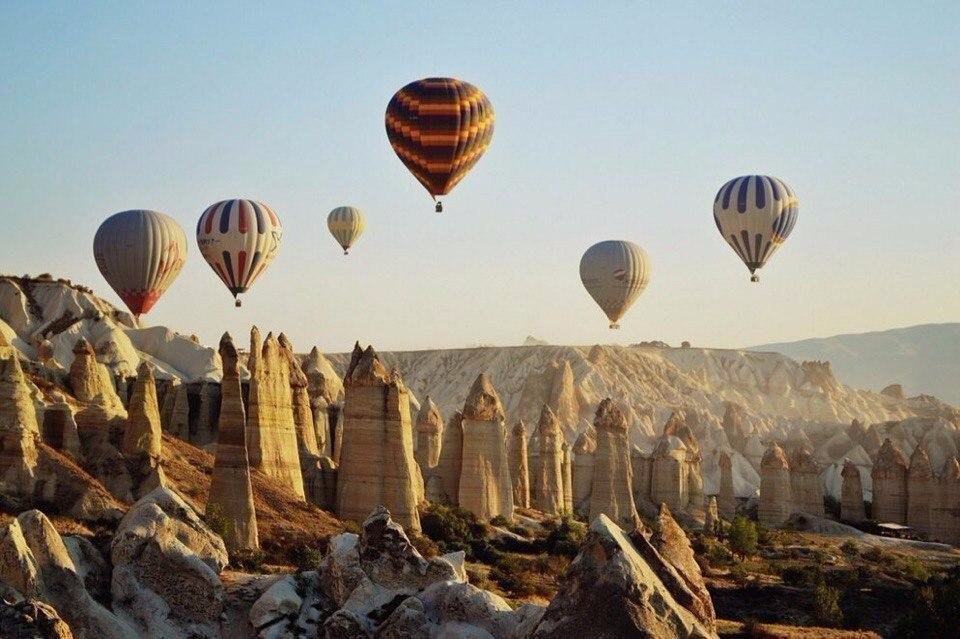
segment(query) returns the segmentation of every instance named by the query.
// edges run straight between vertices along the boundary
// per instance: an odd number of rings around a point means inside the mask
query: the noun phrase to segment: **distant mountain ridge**
[[[908,395],[923,393],[934,395],[953,404],[960,403],[960,323],[941,323],[854,334],[844,334],[823,338],[813,338],[792,342],[767,344],[749,347],[748,350],[778,352],[798,360],[810,359],[829,360],[837,376],[851,386],[879,391],[890,383],[901,383]]]

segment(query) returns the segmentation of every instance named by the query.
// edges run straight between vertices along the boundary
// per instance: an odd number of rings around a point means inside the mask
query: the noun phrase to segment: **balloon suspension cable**
[[[753,274],[750,279],[751,282],[755,283],[759,283],[760,280],[758,275],[754,274]]]
[[[620,329],[620,325],[617,323],[611,323],[609,326],[610,329]]]
[[[235,306],[236,308],[240,308],[242,306],[242,302],[240,298],[238,296],[235,300]]]
[[[438,201],[435,206],[435,212],[439,213],[443,212],[443,206],[441,201]]]

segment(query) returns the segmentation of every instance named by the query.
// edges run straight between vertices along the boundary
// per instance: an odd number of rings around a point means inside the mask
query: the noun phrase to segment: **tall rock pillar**
[[[720,480],[719,493],[717,501],[718,513],[724,519],[731,521],[736,514],[736,509],[737,505],[734,491],[732,471],[732,462],[730,457],[725,450],[720,453],[718,462],[720,470]]]
[[[467,397],[463,411],[463,431],[462,464],[459,485],[459,506],[473,513],[481,520],[488,520],[498,516],[513,520],[513,488],[506,446],[505,417],[500,399],[487,376],[481,373],[475,381]]]
[[[518,508],[530,508],[529,476],[527,442],[527,435],[524,422],[520,419],[514,426],[511,434],[509,451],[511,476],[513,489],[514,506]]]
[[[622,527],[633,527],[637,513],[633,498],[631,458],[631,450],[627,434],[627,422],[623,413],[609,397],[600,402],[594,420],[597,439],[593,477],[590,499],[589,518],[592,521],[601,514],[605,514]]]
[[[758,513],[759,522],[765,526],[775,527],[783,524],[793,511],[789,465],[783,449],[774,442],[766,451],[761,461],[761,480]]]
[[[846,458],[841,473],[842,480],[841,489],[841,520],[858,523],[866,520],[866,516],[862,482],[859,469],[852,461]]]
[[[538,487],[536,492],[537,500],[536,507],[547,514],[559,514],[564,508],[562,452],[562,436],[558,420],[550,407],[544,403],[541,413],[538,426],[539,454],[537,483]]]
[[[872,470],[873,488],[872,518],[879,522],[889,522],[901,524],[907,524],[907,462],[903,454],[888,437],[883,443],[875,458]]]

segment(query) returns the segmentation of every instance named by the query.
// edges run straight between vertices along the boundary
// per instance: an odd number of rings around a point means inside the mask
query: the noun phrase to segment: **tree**
[[[757,550],[758,535],[757,531],[756,524],[743,516],[736,516],[731,524],[729,532],[729,544],[731,549],[740,556],[755,554]]]

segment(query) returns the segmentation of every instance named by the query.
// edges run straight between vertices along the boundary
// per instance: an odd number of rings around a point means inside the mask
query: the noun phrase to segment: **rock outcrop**
[[[609,398],[605,398],[598,406],[594,420],[597,441],[590,495],[589,520],[594,520],[602,513],[622,527],[633,526],[637,513],[633,498],[632,477],[629,441],[627,437],[627,422],[622,410]]]
[[[339,517],[362,522],[371,510],[381,505],[389,509],[399,523],[409,530],[420,532],[420,521],[417,509],[419,472],[413,453],[413,439],[409,394],[399,375],[388,373],[372,345],[363,351],[357,343],[344,381],[345,389],[343,443],[337,481],[337,512]]]
[[[157,398],[156,385],[151,367],[144,360],[138,368],[138,373],[129,405],[127,426],[124,432],[121,449],[124,456],[132,458],[144,458],[156,462],[161,458],[162,444],[161,423]]]
[[[7,429],[16,428],[38,436],[40,433],[35,406],[18,358],[12,352],[5,356],[0,355],[0,428]]]
[[[720,517],[718,505],[716,496],[711,495],[708,500],[704,519],[703,534],[710,536],[719,536],[722,531],[722,523]]]
[[[535,507],[547,514],[558,514],[563,510],[565,503],[563,488],[562,450],[561,446],[563,437],[558,420],[550,407],[545,404],[542,409],[537,430],[537,436],[539,447],[536,499]]]
[[[289,369],[278,340],[270,333],[261,347],[259,330],[255,327],[251,330],[251,343],[248,367],[251,377],[249,391],[247,425],[247,447],[250,465],[276,480],[301,499],[305,497],[293,411]]]
[[[842,477],[841,502],[841,520],[857,523],[866,520],[865,506],[861,476],[858,467],[851,460],[845,460],[841,473]]]
[[[879,522],[889,522],[901,524],[906,524],[907,506],[907,479],[908,465],[904,455],[891,439],[887,438],[883,443],[876,457],[871,474],[873,485],[872,518]]]
[[[246,420],[241,387],[237,351],[228,332],[220,340],[219,351],[223,368],[223,378],[221,386],[221,403],[214,466],[206,507],[207,518],[219,517],[225,524],[223,539],[228,550],[259,549],[259,539],[249,464],[246,446]]]
[[[439,461],[443,431],[443,422],[442,417],[436,405],[428,395],[425,399],[417,416],[416,423],[417,443],[415,455],[417,461],[425,475],[431,470],[436,467]]]
[[[960,544],[960,492],[960,465],[956,457],[950,457],[947,461],[937,483],[937,492],[930,513],[930,519],[931,529],[930,538],[934,540],[955,545]]]
[[[173,638],[201,636],[218,637],[220,620],[224,605],[224,592],[218,575],[227,564],[227,552],[222,540],[207,528],[195,511],[170,489],[160,487],[136,503],[126,514],[117,528],[111,544],[111,554],[114,567],[111,588],[115,614],[122,620],[135,628],[140,636]]]
[[[116,392],[111,375],[106,367],[98,362],[94,350],[89,341],[84,338],[80,338],[73,349],[74,359],[69,370],[69,381],[74,397],[81,402],[101,404],[111,412],[124,413],[123,404]]]
[[[0,357],[0,488],[4,492],[23,497],[32,497],[37,477],[38,454],[36,444],[39,434],[34,407],[18,359],[12,354],[6,358]]]
[[[595,430],[591,427],[581,432],[574,444],[573,479],[572,483],[573,501],[573,508],[575,513],[585,517],[589,515],[590,509],[590,499],[593,480],[597,442]],[[634,484],[633,489],[636,494],[637,488]]]
[[[167,422],[167,432],[174,436],[186,441],[190,441],[190,424],[189,393],[186,384],[178,384],[168,389],[168,395],[172,393],[173,397],[170,409],[170,416]]]
[[[720,479],[719,494],[717,498],[717,504],[719,515],[730,522],[736,514],[737,506],[733,483],[732,464],[731,458],[726,451],[721,451],[719,456],[718,463],[720,470]]]
[[[505,415],[498,395],[488,377],[482,373],[475,381],[466,399],[462,415],[463,438],[458,500],[460,507],[473,513],[483,522],[499,516],[511,521],[513,517],[513,488],[506,445]]]
[[[760,465],[761,484],[758,511],[758,519],[762,525],[774,527],[782,525],[791,514],[793,510],[789,464],[782,448],[774,443],[766,450]]]
[[[823,493],[820,481],[820,475],[821,469],[810,451],[805,447],[800,447],[793,452],[789,461],[792,500],[794,510],[822,517],[824,513]]]
[[[687,478],[688,472],[687,460],[688,452],[686,445],[678,437],[665,435],[658,440],[651,457],[650,488],[649,498],[655,505],[666,504],[673,510],[682,511],[689,501],[689,495]]]
[[[567,442],[563,442],[561,447],[562,457],[562,471],[563,483],[564,505],[564,511],[568,513],[573,513],[573,483],[572,474],[573,464],[571,451],[571,447]]]
[[[936,487],[929,457],[926,451],[922,445],[918,445],[911,456],[908,472],[907,487],[908,500],[907,507],[907,524],[923,537],[929,536],[931,531],[930,514]]]
[[[530,508],[530,499],[529,472],[527,442],[527,434],[524,422],[520,419],[513,427],[510,440],[509,451],[510,472],[512,481],[514,506],[518,508]]]
[[[321,451],[318,447],[316,429],[311,401],[308,391],[308,380],[300,365],[294,353],[293,346],[285,334],[281,333],[278,342],[284,363],[289,373],[289,379],[293,419],[300,456],[309,459],[319,456]]]
[[[52,403],[44,408],[41,426],[41,433],[44,443],[76,460],[80,460],[82,456],[78,430],[73,409],[63,394],[58,392],[54,394]]]
[[[74,636],[66,622],[62,619],[54,608],[40,601],[31,599],[26,599],[18,602],[10,603],[0,600],[0,636],[18,639],[74,639]]]
[[[461,412],[457,411],[450,418],[444,430],[440,454],[434,476],[436,480],[432,485],[432,490],[428,490],[428,498],[432,501],[450,504],[457,504],[459,497],[459,485],[462,467],[463,427],[463,417]]]
[[[539,639],[590,637],[598,639],[618,639],[622,637],[670,637],[711,639],[717,637],[716,632],[698,618],[692,609],[697,599],[673,566],[641,535],[634,535],[634,544],[607,516],[601,515],[593,523],[577,557],[570,565],[557,593],[545,612],[533,635]],[[677,597],[686,601],[690,607],[681,604]]]

